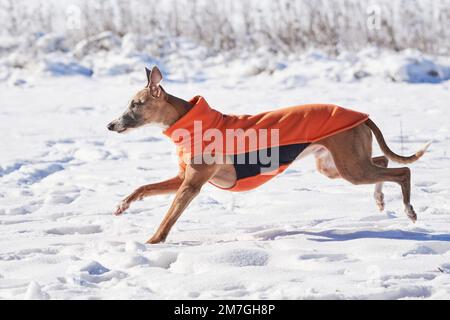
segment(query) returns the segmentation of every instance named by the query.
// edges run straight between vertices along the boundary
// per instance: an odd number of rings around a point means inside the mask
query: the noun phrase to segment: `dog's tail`
[[[377,140],[381,150],[387,158],[395,162],[403,164],[409,164],[414,162],[421,158],[425,153],[430,145],[431,145],[432,141],[427,143],[418,151],[414,155],[408,156],[401,156],[395,153],[388,147],[384,138],[380,130],[372,120],[368,119],[365,123],[371,130],[375,136],[376,140]]]

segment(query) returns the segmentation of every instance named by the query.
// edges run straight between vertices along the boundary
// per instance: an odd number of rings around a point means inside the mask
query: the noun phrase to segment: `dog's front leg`
[[[183,181],[184,177],[184,172],[180,172],[178,176],[168,180],[161,182],[142,186],[137,189],[123,200],[122,201],[117,208],[114,214],[119,215],[129,208],[130,204],[135,201],[140,200],[146,197],[156,195],[175,193],[181,185]]]
[[[203,185],[212,177],[213,177],[217,170],[217,165],[211,165],[201,164],[199,165],[188,165],[186,169],[185,179],[184,180],[177,192],[174,200],[169,210],[164,218],[155,234],[146,242],[152,244],[164,242],[170,230],[180,216],[190,203],[199,193]]]

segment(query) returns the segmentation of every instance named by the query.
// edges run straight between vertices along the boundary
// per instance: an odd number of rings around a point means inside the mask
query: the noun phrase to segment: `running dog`
[[[409,164],[423,156],[430,144],[430,142],[413,155],[406,157],[395,154],[387,145],[380,130],[368,115],[333,105],[320,104],[296,106],[263,113],[256,115],[225,115],[211,108],[203,97],[198,96],[188,101],[179,98],[167,93],[160,84],[163,77],[156,65],[151,71],[146,68],[147,85],[135,94],[126,111],[117,119],[108,124],[107,129],[120,133],[149,124],[157,124],[164,127],[164,133],[178,146],[180,168],[179,173],[171,179],[162,182],[141,186],[123,200],[114,213],[118,216],[128,209],[131,203],[149,196],[172,193],[176,194],[171,206],[156,232],[147,242],[152,244],[164,242],[171,228],[189,204],[199,193],[203,185],[208,182],[220,188],[232,191],[246,191],[258,187],[286,169],[291,163],[308,155],[314,154],[318,171],[331,179],[342,178],[355,185],[366,184],[375,184],[374,198],[380,210],[384,210],[383,182],[394,182],[400,185],[406,214],[414,223],[418,218],[410,202],[410,169],[406,167],[396,168],[388,168],[388,159],[401,164]],[[374,135],[384,156],[372,157],[372,134]],[[237,131],[247,139],[254,132],[258,143],[236,143],[239,136]],[[270,136],[269,143],[257,134],[268,130],[277,133]],[[276,161],[267,162],[261,154],[262,150],[272,156],[276,155]],[[213,149],[208,148],[213,134],[216,143]],[[214,161],[206,160],[205,155],[213,157]],[[230,141],[234,144],[233,148],[227,148]]]

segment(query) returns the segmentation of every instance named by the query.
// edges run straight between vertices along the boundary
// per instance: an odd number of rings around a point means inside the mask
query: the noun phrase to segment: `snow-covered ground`
[[[143,71],[110,77],[108,72],[94,72],[94,76],[54,76],[59,73],[11,73],[0,85],[0,298],[102,299],[214,299],[218,298],[283,299],[386,299],[417,298],[450,299],[450,156],[447,151],[450,147],[450,85],[448,68],[425,59],[413,61],[366,52],[333,59],[309,52],[300,62],[274,63],[269,60],[235,61],[224,68],[222,60],[193,60],[190,65],[165,61],[167,80],[164,84],[166,91],[186,99],[201,93],[214,107],[225,113],[250,113],[303,103],[332,103],[369,113],[383,131],[390,146],[399,153],[410,154],[431,139],[435,141],[427,154],[412,166],[412,202],[418,214],[418,222],[414,225],[404,216],[399,186],[385,184],[386,212],[379,213],[372,197],[373,186],[353,186],[343,180],[329,180],[315,172],[313,159],[308,158],[294,164],[282,175],[255,191],[235,194],[206,186],[181,217],[164,244],[152,245],[143,244],[154,232],[170,204],[172,196],[159,196],[136,203],[121,217],[111,215],[119,201],[138,186],[171,177],[178,171],[174,147],[158,128],[145,128],[126,135],[117,135],[106,130],[106,124],[121,113],[134,92],[145,84]],[[51,65],[47,70],[53,71],[59,66]]]

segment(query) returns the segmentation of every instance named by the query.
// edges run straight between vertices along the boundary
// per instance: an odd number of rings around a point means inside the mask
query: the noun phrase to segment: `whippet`
[[[401,164],[409,164],[419,159],[427,150],[429,143],[413,155],[406,157],[395,154],[387,145],[380,130],[368,116],[354,112],[355,118],[352,125],[345,127],[341,130],[333,129],[322,138],[316,137],[309,140],[299,139],[292,144],[280,143],[273,150],[281,154],[278,168],[284,168],[294,161],[311,154],[315,156],[318,171],[331,179],[342,178],[355,185],[366,184],[375,184],[374,198],[379,209],[383,211],[385,204],[382,189],[383,182],[394,182],[400,185],[403,196],[403,201],[406,215],[415,223],[417,216],[410,202],[410,169],[406,167],[396,168],[388,168],[388,159]],[[221,188],[236,191],[247,190],[269,180],[256,173],[257,177],[251,177],[255,167],[230,162],[230,154],[224,153],[218,157],[225,160],[207,163],[191,153],[180,158],[180,170],[176,176],[168,180],[139,187],[122,201],[114,213],[119,216],[135,201],[150,196],[163,194],[176,193],[171,206],[158,229],[146,243],[157,243],[165,241],[169,231],[194,197],[198,195],[203,185],[209,182]],[[162,74],[155,66],[151,71],[146,68],[147,85],[135,94],[125,112],[117,119],[108,124],[107,129],[120,133],[149,124],[156,124],[164,126],[166,135],[174,127],[184,128],[195,114],[201,115],[208,121],[209,113],[205,115],[205,110],[210,112],[221,121],[240,121],[238,116],[225,116],[212,109],[198,98],[189,102],[167,93],[161,86]],[[276,121],[288,121],[276,128],[283,129],[286,125],[291,126],[287,134],[296,136],[295,118],[288,120],[289,116],[283,116],[283,112],[289,115],[306,110],[311,114],[319,110],[328,110],[332,116],[336,113],[347,109],[326,105],[310,105],[304,107],[300,106],[280,112],[276,111],[262,115],[244,116],[245,121],[253,121],[256,126],[265,121],[276,116]],[[372,157],[372,134],[374,135],[384,156]],[[304,127],[309,130],[315,124],[298,123],[298,127]],[[243,181],[241,190],[233,190],[239,181]],[[326,121],[333,128],[333,117]],[[264,168],[257,163],[255,168]],[[244,152],[251,153],[247,147]]]

